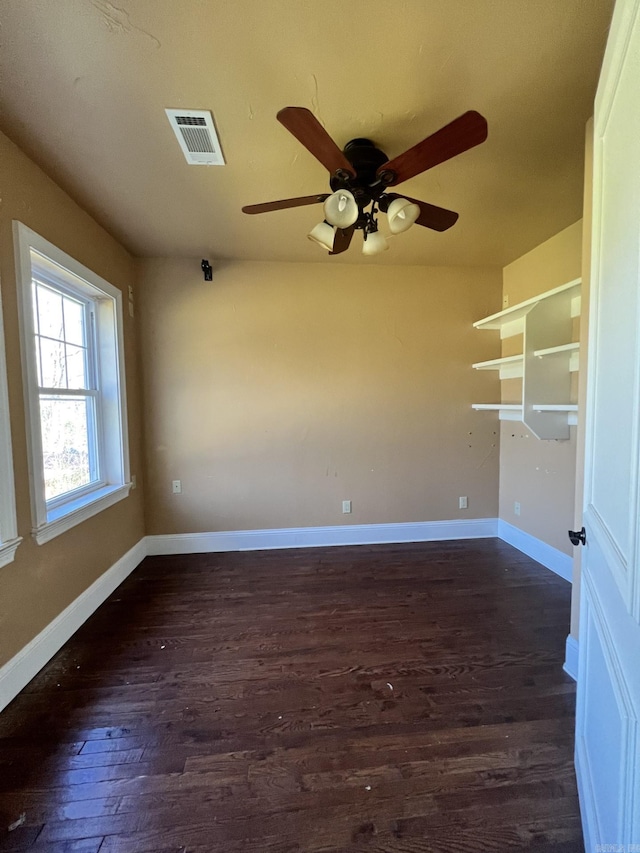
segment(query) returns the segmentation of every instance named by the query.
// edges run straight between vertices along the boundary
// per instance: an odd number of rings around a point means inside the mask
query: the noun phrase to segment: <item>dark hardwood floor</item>
[[[283,853],[361,851],[376,853],[475,853],[529,850],[539,853],[572,853],[583,850],[573,765],[574,684],[562,670],[570,600],[570,585],[499,540],[148,558],[0,716],[0,851],[67,853]]]

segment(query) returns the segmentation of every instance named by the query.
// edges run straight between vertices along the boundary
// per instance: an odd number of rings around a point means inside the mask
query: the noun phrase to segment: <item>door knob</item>
[[[584,525],[579,532],[571,530],[568,531],[568,535],[572,543],[572,544],[576,546],[580,544],[585,545],[586,543],[586,531]]]

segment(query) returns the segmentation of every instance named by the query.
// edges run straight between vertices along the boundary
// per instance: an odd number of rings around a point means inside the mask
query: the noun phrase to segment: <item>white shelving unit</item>
[[[500,379],[522,378],[522,402],[517,404],[493,403],[472,405],[478,411],[497,411],[500,419],[521,421],[539,439],[569,439],[569,425],[577,423],[577,406],[568,402],[570,398],[571,373],[578,370],[580,342],[571,342],[573,318],[579,316],[581,279],[576,279],[474,323],[476,329],[499,331],[501,339],[523,335],[523,353],[473,364],[473,369],[498,371]]]

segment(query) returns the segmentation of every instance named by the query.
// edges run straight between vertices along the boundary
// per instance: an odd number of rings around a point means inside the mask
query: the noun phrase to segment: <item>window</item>
[[[17,535],[17,527],[14,488],[13,465],[10,428],[3,331],[2,302],[0,293],[0,568],[14,559],[15,552],[21,540]]]
[[[122,299],[120,291],[17,221],[14,225],[19,284],[21,289],[21,335],[29,436],[32,494],[33,533],[39,544],[43,543],[126,496],[130,489],[128,459],[122,338]]]

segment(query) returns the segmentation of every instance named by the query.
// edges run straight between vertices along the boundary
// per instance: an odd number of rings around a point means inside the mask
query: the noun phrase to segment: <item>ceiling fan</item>
[[[277,112],[277,119],[330,173],[331,192],[246,206],[241,209],[249,215],[319,203],[324,205],[324,221],[315,226],[308,236],[332,255],[340,254],[348,249],[355,230],[363,230],[363,254],[375,254],[388,248],[387,241],[378,230],[377,212],[386,212],[390,231],[395,234],[405,231],[415,223],[437,231],[445,231],[458,221],[458,213],[387,190],[485,141],[487,137],[487,122],[477,111],[468,111],[392,160],[369,139],[357,138],[348,142],[342,152],[310,110],[302,107],[286,107]]]

